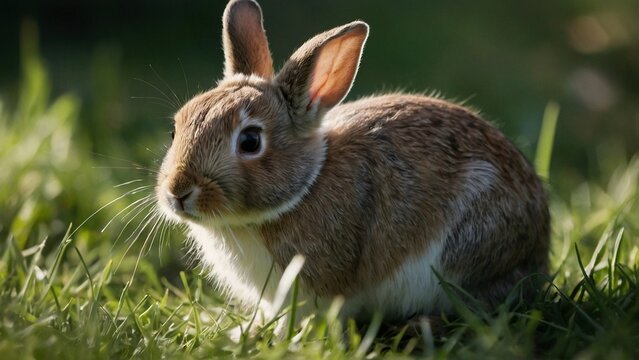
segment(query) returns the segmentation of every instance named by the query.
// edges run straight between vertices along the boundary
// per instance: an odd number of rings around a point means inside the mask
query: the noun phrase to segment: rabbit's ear
[[[227,5],[223,17],[223,40],[225,59],[225,77],[229,77],[234,74],[239,73],[248,75],[255,74],[268,79],[272,77],[273,73],[272,60],[265,32],[263,27],[262,12],[258,3],[252,0],[231,0]]]
[[[318,35],[308,41],[294,53],[277,76],[276,81],[281,88],[293,116],[295,124],[303,130],[309,130],[318,125],[316,120],[319,115],[340,103],[349,91],[356,75],[364,44],[368,35],[368,25],[360,21],[356,21],[333,29]]]

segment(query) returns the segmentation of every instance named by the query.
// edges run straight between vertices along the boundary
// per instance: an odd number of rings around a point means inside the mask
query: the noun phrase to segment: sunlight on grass
[[[569,194],[551,194],[553,226],[551,258],[553,282],[533,303],[524,303],[515,291],[500,309],[490,314],[470,302],[457,301],[461,318],[429,322],[420,319],[418,335],[406,327],[388,336],[380,335],[381,317],[376,317],[366,329],[335,321],[343,299],[337,298],[326,314],[318,314],[300,330],[289,323],[284,341],[273,337],[274,323],[261,331],[259,337],[243,337],[239,344],[231,341],[227,331],[249,320],[231,305],[226,304],[195,269],[167,279],[146,257],[138,260],[139,248],[126,253],[127,241],[114,244],[124,230],[126,239],[143,220],[132,216],[117,218],[134,200],[129,199],[108,206],[79,229],[69,223],[80,224],[101,207],[127,191],[115,186],[113,173],[98,166],[78,130],[79,99],[69,94],[50,100],[50,83],[37,51],[35,30],[25,27],[23,43],[23,76],[20,98],[14,110],[0,99],[0,164],[0,186],[0,359],[37,358],[182,358],[241,357],[262,358],[358,358],[426,356],[437,358],[482,358],[545,357],[622,358],[638,352],[639,302],[637,297],[639,237],[639,211],[637,203],[639,180],[639,156],[617,169],[605,185],[594,182],[584,183]],[[559,107],[551,102],[545,112],[535,163],[539,173],[547,180]],[[116,222],[132,221],[128,231],[115,224],[100,232],[116,216]],[[296,304],[286,304],[282,295],[281,306],[295,318]],[[463,293],[450,286],[451,297],[463,297]],[[285,285],[295,293],[295,282],[292,276]]]
[[[546,107],[543,117],[535,159],[535,165],[537,172],[542,179],[549,180],[550,163],[556,126],[559,114],[559,106],[557,103],[551,102]]]

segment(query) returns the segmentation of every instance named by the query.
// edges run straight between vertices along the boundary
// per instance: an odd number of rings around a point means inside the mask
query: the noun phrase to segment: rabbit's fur
[[[451,304],[434,272],[488,304],[500,303],[517,282],[546,268],[549,236],[549,215],[543,186],[525,157],[497,130],[469,109],[430,97],[392,93],[342,104],[355,76],[369,27],[359,20],[315,36],[295,52],[280,72],[274,75],[259,4],[250,0],[231,0],[224,13],[225,76],[218,86],[191,99],[175,116],[175,138],[163,162],[157,184],[157,199],[167,217],[188,225],[193,242],[212,276],[232,297],[250,307],[258,306],[271,318],[277,310],[270,306],[283,269],[297,253],[306,259],[300,274],[301,295],[309,309],[325,305],[340,294],[345,300],[342,315],[364,320],[377,310],[393,321],[451,310]],[[243,152],[240,139],[249,127],[260,129],[260,149],[254,153]]]

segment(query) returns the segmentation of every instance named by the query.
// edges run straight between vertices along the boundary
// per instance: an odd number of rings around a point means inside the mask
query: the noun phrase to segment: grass
[[[548,105],[536,160],[539,172],[549,181],[553,226],[551,258],[553,283],[532,303],[523,303],[515,292],[504,305],[492,313],[458,302],[460,319],[443,319],[438,330],[423,321],[419,337],[407,331],[391,336],[380,336],[378,318],[365,330],[348,323],[344,328],[335,321],[338,303],[325,314],[320,314],[302,329],[289,328],[286,340],[273,339],[271,326],[255,338],[245,337],[238,343],[231,341],[227,332],[245,318],[211,289],[197,268],[159,276],[162,266],[149,250],[155,238],[165,239],[166,227],[144,230],[147,193],[153,179],[117,185],[116,176],[94,155],[79,129],[80,100],[68,94],[50,101],[50,85],[36,48],[27,41],[23,50],[23,79],[18,103],[12,111],[0,98],[0,270],[0,359],[43,358],[51,359],[102,358],[197,358],[226,357],[251,358],[410,358],[414,356],[434,358],[636,358],[639,352],[639,306],[638,295],[639,211],[636,199],[639,182],[639,157],[621,164],[603,186],[596,181],[585,183],[566,194],[554,193],[549,166],[558,107]],[[451,295],[459,301],[460,293],[451,289]],[[295,306],[287,306],[282,312],[295,311]]]

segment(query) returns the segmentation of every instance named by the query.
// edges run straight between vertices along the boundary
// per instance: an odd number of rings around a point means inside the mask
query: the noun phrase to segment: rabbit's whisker
[[[114,220],[118,218],[121,214],[133,207],[137,204],[141,202],[149,201],[149,195],[146,196],[141,198],[134,201],[121,210],[110,220],[107,223],[100,231],[100,232],[104,232],[110,225]]]
[[[128,191],[112,200],[107,203],[99,208],[90,215],[73,230],[69,235],[69,237],[73,236],[80,228],[100,212],[114,203],[129,195],[134,193],[140,189],[138,188]]]
[[[163,79],[151,64],[149,64],[149,67],[158,79],[168,88],[174,99],[175,100],[176,108],[180,108],[181,100],[173,90],[171,86]]]
[[[142,221],[129,237],[125,241],[125,243],[130,241],[129,245],[124,252],[117,266],[116,265],[116,270],[119,268],[122,262],[128,253],[131,249],[136,243],[140,236],[144,231],[152,222],[154,219],[152,212],[148,212],[142,220]],[[136,263],[136,270],[137,268],[137,261]],[[135,276],[133,274],[132,278]],[[135,274],[135,271],[132,273]]]
[[[139,78],[134,78],[134,80],[141,82],[149,86],[161,94],[166,98],[166,103],[170,106],[172,110],[179,108],[179,104],[174,102],[167,94],[158,87],[147,81],[143,79]]]

